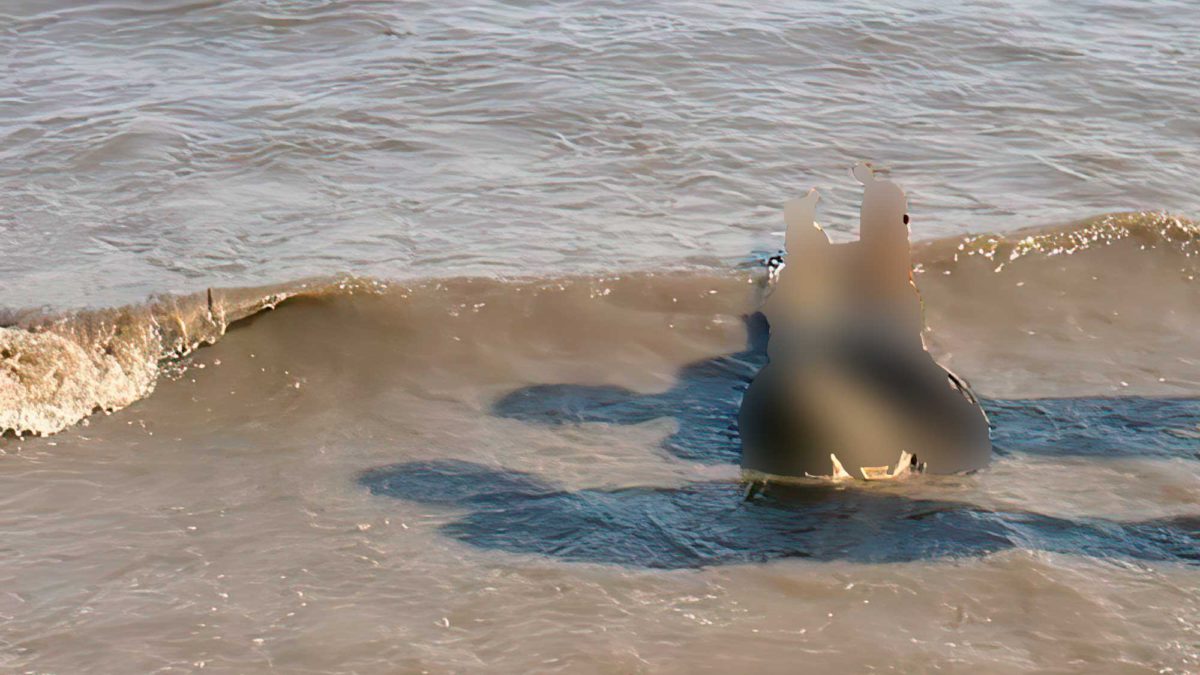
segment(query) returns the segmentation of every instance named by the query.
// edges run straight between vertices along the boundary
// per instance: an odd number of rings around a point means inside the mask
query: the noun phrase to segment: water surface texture
[[[856,3],[356,3],[129,0],[81,3],[7,1],[0,11],[0,672],[34,673],[692,673],[697,672],[1194,673],[1200,670],[1200,280],[1200,116],[1200,11],[1191,3]],[[816,185],[824,197],[818,217],[840,241],[854,237],[859,190],[846,168],[872,158],[910,191],[915,263],[932,355],[972,383],[991,419],[995,461],[977,474],[802,490],[742,500],[737,405],[765,356],[762,254],[782,245],[781,203]]]
[[[0,295],[14,304],[105,305],[139,300],[149,293],[288,280],[315,273],[348,272],[407,278],[455,273],[522,274],[706,263],[777,245],[780,203],[815,186],[824,192],[823,222],[844,236],[856,225],[858,189],[845,170],[860,158],[877,161],[909,189],[918,238],[1051,224],[1116,210],[1200,211],[1200,21],[1192,2],[898,3],[887,9],[859,3],[388,2],[102,1],[83,3],[10,0],[0,10],[0,48],[6,62],[0,92],[0,189],[6,197],[1,220]]]

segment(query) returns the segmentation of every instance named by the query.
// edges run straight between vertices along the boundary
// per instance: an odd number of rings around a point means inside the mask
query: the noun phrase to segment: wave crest
[[[1178,383],[1158,379],[1161,387],[1191,386],[1193,366],[1179,358],[1200,323],[1200,306],[1195,305],[1200,229],[1193,221],[1161,213],[1113,213],[1062,227],[926,241],[914,246],[917,280],[927,304],[928,340],[937,357],[968,376],[988,394],[1023,395],[1033,381],[1052,393],[1093,393],[1117,380],[1124,391],[1128,367],[1148,373],[1166,369]],[[116,411],[152,393],[164,364],[220,339],[233,324],[291,298],[384,293],[387,282],[347,277],[311,280],[258,288],[213,289],[189,295],[156,297],[141,305],[49,316],[30,311],[0,312],[0,433],[45,435],[63,430],[97,411]],[[550,302],[549,321],[559,321],[566,310],[560,303],[607,297],[611,289],[604,279],[541,279],[530,285],[496,281],[483,288],[467,279],[441,279],[418,284],[395,297],[421,302],[426,323],[456,318],[462,310],[485,305],[520,322],[535,302]],[[688,293],[705,297],[721,288],[721,297],[765,279],[766,268],[756,264],[752,271],[723,269],[720,274],[624,275],[630,285],[608,301],[635,305],[670,327]],[[724,313],[753,312],[753,292],[716,311]],[[418,321],[405,310],[385,304],[383,311],[404,311],[387,325]],[[353,340],[340,325],[326,339]],[[586,313],[600,310],[572,305],[568,311]],[[549,299],[556,289],[566,294],[557,300]],[[562,330],[557,322],[545,330]]]
[[[223,336],[231,324],[295,297],[378,291],[384,283],[353,278],[305,281],[272,287],[240,289],[214,289],[183,296],[160,296],[143,305],[78,312],[59,316],[13,315],[0,330],[0,433],[45,435],[61,431],[97,411],[116,411],[154,392],[162,361],[185,356],[202,345],[213,344]]]

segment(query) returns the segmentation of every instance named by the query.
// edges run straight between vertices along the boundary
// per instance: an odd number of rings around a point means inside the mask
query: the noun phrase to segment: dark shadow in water
[[[991,421],[993,445],[998,453],[1015,452],[1049,455],[1071,455],[1097,457],[1127,456],[1200,459],[1200,398],[1095,397],[983,401]]]
[[[364,472],[359,479],[373,494],[464,509],[468,512],[442,528],[446,535],[480,548],[550,556],[574,562],[590,562],[659,569],[677,569],[793,558],[868,563],[888,563],[984,555],[1015,548],[1108,558],[1200,564],[1200,517],[1180,517],[1128,523],[1101,519],[1064,519],[1023,511],[995,511],[961,503],[907,498],[893,491],[816,486],[797,489],[785,499],[771,498],[745,502],[736,483],[701,482],[678,488],[640,487],[609,490],[565,491],[534,476],[460,461],[429,461],[392,465]]]
[[[466,513],[443,528],[447,535],[481,548],[547,555],[567,560],[669,569],[764,561],[788,557],[880,563],[977,556],[1017,548],[1108,558],[1200,563],[1200,516],[1134,522],[1060,518],[1024,511],[995,511],[964,503],[906,498],[898,487],[841,489],[829,486],[805,487],[784,500],[774,497],[745,502],[736,483],[697,483],[678,488],[642,487],[608,490],[565,491],[534,476],[461,461],[403,463],[367,471],[359,479],[374,494],[465,509]],[[746,319],[750,338],[746,350],[685,365],[674,387],[661,394],[643,395],[620,387],[567,384],[530,386],[510,393],[495,404],[493,414],[537,424],[557,425],[585,422],[632,424],[673,416],[680,428],[663,442],[665,450],[682,459],[710,463],[738,463],[740,456],[736,414],[748,382],[766,361],[767,321],[759,314]],[[997,453],[1025,452],[1049,455],[1195,457],[1200,448],[1194,435],[1200,415],[1199,399],[1093,398],[986,401]]]
[[[663,448],[680,459],[713,464],[739,463],[741,452],[736,420],[742,396],[757,371],[766,363],[767,322],[760,313],[746,318],[749,339],[745,350],[695,362],[680,369],[676,384],[665,393],[644,395],[621,387],[572,384],[535,385],[513,391],[493,404],[493,414],[537,424],[554,425],[589,422],[629,425],[660,418],[675,417],[679,429],[663,441]],[[1018,452],[1045,455],[1120,456],[1146,456],[1200,458],[1200,399],[1190,398],[1084,398],[1009,400],[982,400],[992,425],[992,438],[996,454]]]
[[[743,351],[694,362],[680,369],[676,384],[668,391],[658,394],[640,394],[621,387],[568,384],[535,385],[513,391],[493,404],[493,414],[537,424],[558,425],[585,422],[597,422],[625,425],[636,424],[659,418],[675,417],[679,429],[663,441],[663,448],[681,459],[714,464],[739,462],[741,451],[737,428],[737,417],[742,396],[753,377],[766,363],[767,321],[760,312],[745,318],[749,342]]]

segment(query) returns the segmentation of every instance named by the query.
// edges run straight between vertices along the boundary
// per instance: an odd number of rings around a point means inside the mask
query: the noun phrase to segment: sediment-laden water
[[[16,672],[800,672],[1195,672],[1200,666],[1200,299],[1196,190],[1197,25],[1187,4],[993,4],[964,8],[739,5],[274,3],[238,2],[15,3],[1,8],[0,177],[0,513],[0,669]],[[857,188],[844,169],[862,157],[879,161],[911,192],[915,256],[931,352],[974,385],[991,419],[995,461],[976,475],[830,488],[745,503],[738,482],[737,405],[765,355],[756,311],[765,283],[758,256],[781,245],[779,204],[815,185],[826,198],[818,218],[841,240],[852,237]]]

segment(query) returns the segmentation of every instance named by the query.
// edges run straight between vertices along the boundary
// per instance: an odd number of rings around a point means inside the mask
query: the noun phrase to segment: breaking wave
[[[1167,396],[1200,388],[1200,342],[1200,284],[1196,283],[1200,228],[1186,218],[1147,212],[1112,214],[1061,227],[921,242],[914,246],[915,270],[926,304],[927,337],[934,355],[974,381],[984,394],[996,396],[1103,395],[1116,392]],[[239,322],[295,298],[336,304],[358,294],[381,298],[369,311],[398,313],[414,331],[488,308],[517,321],[527,318],[555,330],[562,309],[595,314],[613,303],[655,319],[637,325],[636,330],[670,330],[679,312],[730,318],[754,310],[766,281],[765,266],[751,261],[724,269],[633,273],[607,277],[515,280],[439,279],[407,283],[348,277],[310,280],[253,288],[211,289],[189,295],[156,297],[141,305],[49,315],[37,310],[17,309],[0,313],[0,430],[8,434],[48,435],[68,428],[98,411],[116,411],[152,393],[160,377],[198,347],[216,342]],[[507,330],[508,324],[487,323],[457,331],[454,340],[470,340],[472,330]],[[334,326],[323,326],[318,339],[349,340]],[[495,367],[502,367],[506,354],[497,353]]]

